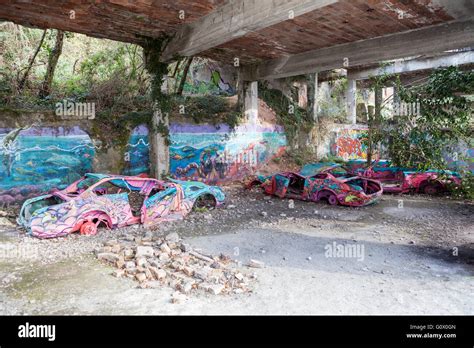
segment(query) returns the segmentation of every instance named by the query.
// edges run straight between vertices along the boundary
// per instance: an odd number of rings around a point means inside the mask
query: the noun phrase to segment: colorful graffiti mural
[[[150,170],[149,159],[149,139],[148,135],[149,131],[146,125],[140,125],[135,127],[131,134],[124,156],[125,168],[124,166],[123,174],[132,176],[142,174],[149,174]]]
[[[49,191],[54,188],[63,188],[68,184],[76,180],[92,168],[92,162],[95,152],[94,147],[89,136],[78,127],[65,128],[61,127],[25,127],[12,129],[0,128],[0,204],[9,204],[24,200],[37,194]]]
[[[201,181],[213,184],[239,179],[255,172],[259,167],[273,158],[282,154],[286,146],[286,138],[281,127],[265,127],[242,125],[231,131],[228,125],[222,124],[216,126],[206,125],[171,124],[170,129],[171,136],[170,155],[170,172],[174,177],[182,179]]]
[[[233,71],[219,64],[208,59],[201,59],[195,58],[192,64],[186,79],[184,87],[184,93],[193,94],[234,95],[236,91],[233,86],[235,83],[234,79],[232,75]]]
[[[330,147],[330,151],[331,155],[339,157],[345,160],[354,159],[367,159],[367,148],[363,141],[365,134],[366,130],[362,129],[342,129],[335,132]]]

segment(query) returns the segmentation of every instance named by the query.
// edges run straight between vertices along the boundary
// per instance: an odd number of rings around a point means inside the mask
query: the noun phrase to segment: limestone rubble
[[[138,282],[141,288],[152,288],[168,286],[176,290],[172,297],[172,303],[181,303],[188,295],[204,291],[214,295],[250,292],[249,284],[253,278],[245,275],[245,271],[238,268],[236,262],[222,254],[218,256],[207,255],[193,249],[181,240],[175,232],[164,237],[144,237],[124,236],[120,238],[106,241],[102,247],[96,249],[95,253],[98,259],[117,268],[113,273],[114,276],[121,278],[127,277]]]

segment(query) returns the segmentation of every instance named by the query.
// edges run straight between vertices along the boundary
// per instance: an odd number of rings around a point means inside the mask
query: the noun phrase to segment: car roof
[[[322,162],[318,163],[313,163],[307,164],[301,168],[299,174],[303,176],[308,177],[313,176],[319,173],[328,171],[329,170],[336,168],[341,167],[341,165],[336,163],[330,162]]]
[[[133,185],[133,182],[150,182],[159,183],[163,185],[167,184],[166,182],[153,178],[142,177],[138,176],[128,176],[108,174],[94,173],[86,173],[84,177],[87,178],[91,178],[95,179],[99,181],[105,179],[111,179],[111,183],[119,187],[124,188],[130,189],[134,191],[139,190],[144,186],[141,185]],[[173,185],[171,182],[169,185]],[[126,183],[123,182],[126,181]]]

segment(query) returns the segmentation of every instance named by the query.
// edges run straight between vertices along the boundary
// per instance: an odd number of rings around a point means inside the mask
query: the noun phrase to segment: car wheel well
[[[331,195],[337,196],[336,195],[336,194],[332,191],[328,189],[324,189],[319,191],[316,193],[316,200],[320,201],[323,200],[328,200]]]
[[[112,222],[110,217],[106,212],[100,211],[91,211],[93,212],[89,212],[81,218],[82,222],[79,227],[80,228],[84,223],[89,222],[89,221],[94,223],[99,227],[104,227],[111,228],[112,226]]]
[[[213,208],[217,206],[217,200],[215,196],[213,194],[209,193],[206,193],[199,195],[194,202],[193,206],[193,210],[195,208]]]
[[[437,180],[431,180],[427,179],[427,180],[422,181],[419,186],[419,190],[417,191],[424,193],[430,193],[424,191],[428,190],[426,189],[431,187],[435,189],[434,190],[432,193],[438,192],[437,193],[441,192],[444,188],[444,185],[440,182]]]

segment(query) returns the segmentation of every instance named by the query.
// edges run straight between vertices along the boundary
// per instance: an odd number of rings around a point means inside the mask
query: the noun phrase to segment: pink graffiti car
[[[224,203],[225,195],[219,187],[209,186],[200,182],[171,180],[165,181],[149,178],[89,173],[63,190],[54,192],[25,201],[21,209],[18,223],[28,229],[32,235],[41,238],[49,238],[61,236],[76,232],[83,234],[95,234],[99,225],[103,225],[109,228],[115,228],[140,223],[146,226],[152,226],[164,221],[180,219],[190,212],[194,206],[218,206]]]

